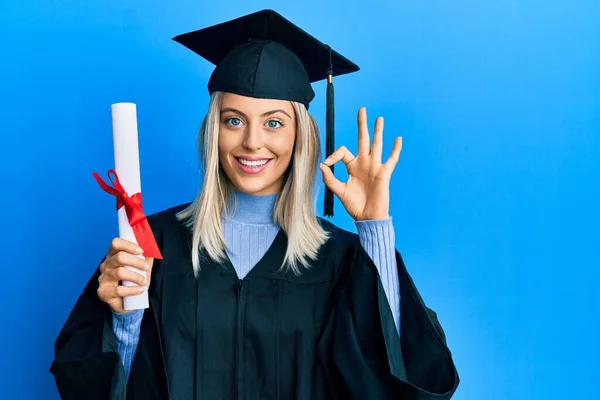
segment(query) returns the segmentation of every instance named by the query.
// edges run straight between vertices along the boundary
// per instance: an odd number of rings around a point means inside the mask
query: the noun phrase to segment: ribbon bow
[[[144,251],[144,256],[159,259],[163,258],[156,242],[152,231],[142,208],[142,195],[138,192],[131,196],[128,195],[120,182],[116,171],[109,169],[108,176],[114,187],[112,187],[102,180],[96,172],[92,172],[94,177],[103,190],[117,198],[116,207],[117,210],[124,206],[129,223],[133,230],[137,243]]]

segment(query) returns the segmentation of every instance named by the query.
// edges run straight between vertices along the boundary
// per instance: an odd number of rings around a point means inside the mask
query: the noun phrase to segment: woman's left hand
[[[389,185],[392,173],[399,159],[402,147],[402,137],[397,137],[394,143],[391,155],[385,163],[381,162],[382,154],[383,130],[384,124],[382,116],[376,119],[373,142],[371,146],[367,122],[366,108],[362,107],[358,113],[358,154],[356,158],[346,147],[341,146],[320,165],[325,185],[340,199],[346,210],[354,220],[373,220],[389,218],[389,208],[390,196]],[[330,167],[340,160],[344,162],[348,171],[348,181],[344,183],[335,178]]]

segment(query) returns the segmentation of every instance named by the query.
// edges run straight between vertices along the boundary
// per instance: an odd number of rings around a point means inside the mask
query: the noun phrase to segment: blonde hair
[[[319,248],[327,241],[329,235],[321,226],[315,214],[315,184],[321,147],[318,126],[303,104],[292,102],[296,118],[296,138],[291,164],[284,178],[283,187],[277,198],[274,210],[274,222],[279,224],[288,237],[288,244],[281,269],[290,269],[297,275],[301,274],[301,267],[309,268],[311,259],[316,259]],[[198,145],[204,180],[203,186],[194,200],[188,207],[177,214],[178,219],[183,221],[193,231],[191,256],[194,272],[197,277],[200,270],[200,251],[205,250],[209,257],[220,262],[226,259],[226,245],[222,229],[222,218],[226,210],[227,201],[231,196],[233,188],[229,179],[219,163],[218,140],[220,121],[220,111],[223,99],[223,92],[215,92],[211,96],[207,114],[202,122],[198,137]]]

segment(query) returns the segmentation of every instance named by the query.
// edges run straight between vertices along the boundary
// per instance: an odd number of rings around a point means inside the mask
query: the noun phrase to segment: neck
[[[266,195],[253,195],[233,190],[232,197],[229,202],[228,210],[227,214],[229,219],[238,222],[256,224],[274,224],[273,217],[274,206],[278,196],[278,193]]]

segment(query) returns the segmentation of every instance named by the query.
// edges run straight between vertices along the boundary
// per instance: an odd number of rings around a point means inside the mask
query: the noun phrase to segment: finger
[[[142,270],[146,271],[150,269],[150,264],[146,262],[146,260],[135,255],[128,253],[124,251],[120,251],[111,257],[108,264],[107,268],[117,268],[123,266],[128,266],[136,268]]]
[[[143,254],[143,249],[133,242],[117,237],[112,239],[107,255],[107,259],[120,251],[124,251],[133,254],[139,255]]]
[[[334,175],[329,166],[324,164],[320,164],[320,168],[323,175],[323,182],[334,194],[340,198],[342,198],[345,190],[345,184],[337,179]]]
[[[146,288],[142,286],[118,286],[116,289],[116,295],[120,297],[135,296],[145,292]]]
[[[154,259],[149,257],[147,258],[146,259],[146,264],[150,265],[149,266],[149,268],[146,272],[146,277],[148,281],[147,285],[145,286],[149,286],[151,281],[152,275],[152,271]]]
[[[378,162],[381,162],[382,154],[383,138],[383,134],[384,122],[383,117],[378,117],[375,124],[373,142],[370,154],[373,159]]]
[[[402,137],[397,137],[394,143],[392,151],[390,156],[383,166],[384,170],[390,175],[397,164],[401,153],[402,147]]]
[[[99,270],[101,274],[100,276],[105,272],[107,263],[108,262],[108,258],[106,256],[105,258],[102,262],[99,267]]]
[[[148,282],[148,278],[141,274],[137,272],[128,269],[124,267],[121,267],[113,271],[114,277],[119,281],[126,281],[134,283],[140,286],[147,286]]]
[[[330,166],[341,160],[347,165],[355,158],[353,154],[344,146],[341,146],[324,161],[325,166]]]
[[[97,290],[97,294],[99,299],[108,304],[112,303],[117,299],[116,290],[119,284],[113,285],[104,284],[99,286]]]
[[[104,287],[103,286],[99,286],[97,290],[97,295],[99,299],[108,304],[108,301],[106,301],[111,299],[109,298],[107,298],[105,292],[106,291]]]
[[[370,152],[370,140],[367,122],[366,107],[359,108],[358,117],[358,155],[368,156]]]

